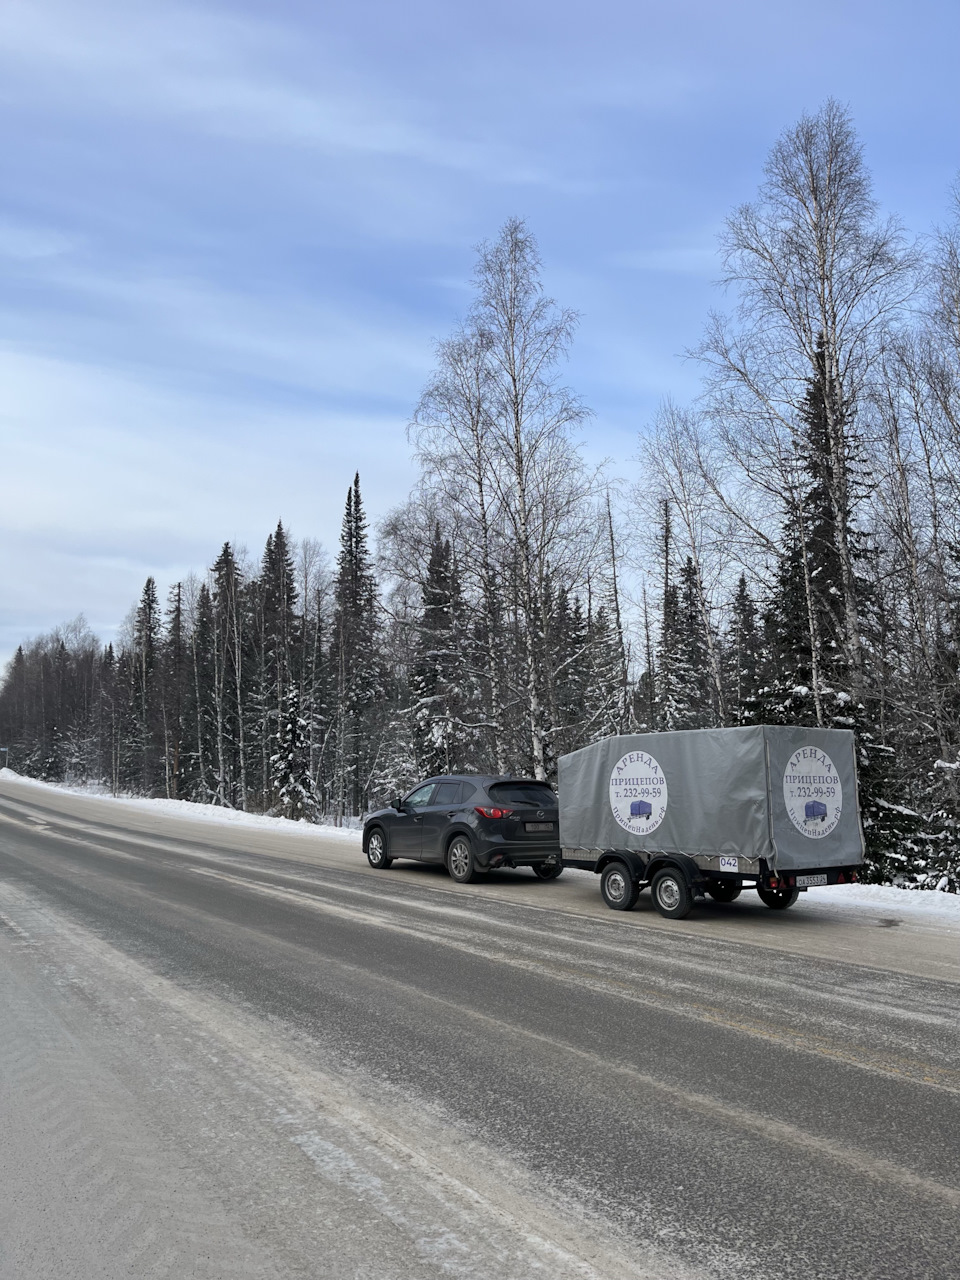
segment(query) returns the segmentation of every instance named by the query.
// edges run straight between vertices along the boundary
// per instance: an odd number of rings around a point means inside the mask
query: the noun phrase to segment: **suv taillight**
[[[475,811],[482,816],[487,818],[498,819],[505,818],[511,815],[513,811],[510,809],[496,807],[492,808],[488,808],[480,806],[475,806]]]

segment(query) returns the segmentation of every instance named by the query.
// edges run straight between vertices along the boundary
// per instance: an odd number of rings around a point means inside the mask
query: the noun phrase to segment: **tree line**
[[[151,578],[118,644],[102,647],[81,621],[19,648],[0,689],[0,736],[16,769],[47,779],[99,780],[112,788],[313,819],[348,820],[422,776],[471,768],[554,778],[558,756],[591,740],[621,732],[767,723],[846,727],[856,731],[871,874],[878,880],[960,890],[958,758],[960,726],[960,198],[951,224],[917,243],[878,212],[858,138],[846,111],[831,101],[780,136],[756,198],[728,218],[721,247],[733,311],[711,316],[695,356],[704,370],[702,394],[689,406],[666,402],[642,440],[634,483],[587,466],[582,440],[590,412],[561,377],[578,318],[545,294],[538,247],[524,222],[512,219],[477,255],[472,308],[437,349],[436,366],[409,425],[421,477],[407,500],[381,520],[373,547],[357,476],[348,491],[336,564],[312,540],[294,541],[279,523],[257,564],[226,543],[206,576],[175,585],[163,607]]]

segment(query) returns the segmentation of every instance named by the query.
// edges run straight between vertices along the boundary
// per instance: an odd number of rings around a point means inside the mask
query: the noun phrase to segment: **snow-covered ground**
[[[932,890],[909,890],[887,885],[862,884],[842,886],[826,886],[810,889],[804,899],[805,905],[849,907],[855,904],[861,904],[870,908],[922,917],[952,920],[960,927],[960,895]]]
[[[75,786],[50,784],[26,777],[6,768],[1,768],[0,778],[47,790],[63,791],[109,801],[115,805],[152,812],[164,812],[192,820],[264,828],[279,828],[291,834],[301,834],[310,838],[334,837],[339,840],[361,843],[360,821],[348,818],[349,826],[336,826],[332,824],[314,824],[304,821],[296,822],[283,818],[249,813],[223,807],[173,799],[115,796],[101,786]]]
[[[58,790],[96,797],[117,805],[153,812],[161,811],[194,821],[277,829],[312,840],[329,838],[361,844],[360,826],[340,827],[329,824],[311,824],[178,800],[112,796],[101,788],[58,786],[30,779],[5,768],[0,770],[0,778],[47,790]],[[953,922],[960,930],[960,895],[928,890],[906,890],[891,885],[864,885],[826,886],[810,890],[802,899],[805,908],[848,909],[858,906],[918,920],[924,918],[941,923]]]

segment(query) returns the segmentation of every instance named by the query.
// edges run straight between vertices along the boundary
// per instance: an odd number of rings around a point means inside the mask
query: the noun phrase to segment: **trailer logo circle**
[[[806,745],[794,752],[788,761],[783,774],[783,795],[787,813],[796,828],[805,836],[812,839],[819,839],[829,835],[837,827],[842,811],[842,787],[838,773],[830,757],[818,748]]]
[[[668,792],[666,777],[656,759],[644,751],[632,751],[623,756],[612,769],[609,786],[609,797],[611,809],[617,822],[621,827],[635,835],[642,836],[654,831],[663,821],[667,810]]]

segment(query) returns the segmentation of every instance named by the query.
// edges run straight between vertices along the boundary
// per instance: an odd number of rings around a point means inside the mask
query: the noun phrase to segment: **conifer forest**
[[[333,553],[277,524],[259,557],[226,542],[207,571],[175,585],[164,600],[150,577],[116,643],[104,647],[82,619],[20,646],[0,687],[0,740],[11,768],[44,780],[100,784],[115,792],[171,797],[315,821],[347,822],[431,773],[477,770],[555,779],[558,756],[608,734],[768,723],[852,728],[857,734],[862,808],[872,880],[960,892],[960,190],[941,227],[916,240],[878,210],[861,146],[847,112],[832,101],[782,134],[769,155],[759,192],[726,219],[719,260],[723,289],[693,357],[702,371],[701,394],[688,405],[665,400],[653,423],[638,423],[637,457],[614,468],[587,463],[591,412],[563,378],[579,317],[546,295],[537,245],[526,223],[514,219],[477,252],[471,308],[437,348],[434,371],[410,417],[409,440],[420,471],[416,489],[371,528],[358,477],[347,477],[340,546]]]

